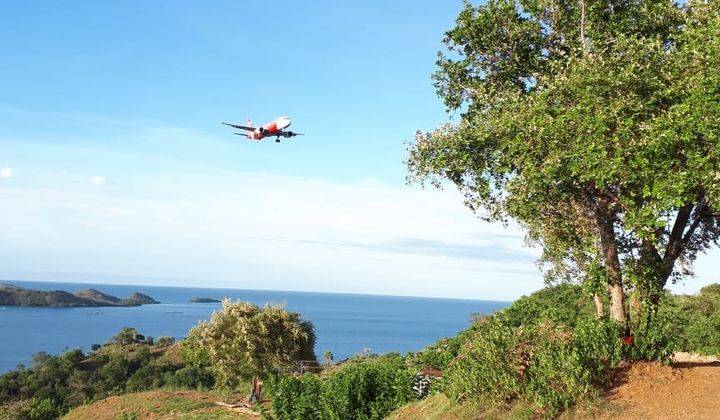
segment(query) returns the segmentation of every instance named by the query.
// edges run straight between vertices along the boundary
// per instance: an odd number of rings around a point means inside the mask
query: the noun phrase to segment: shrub
[[[706,355],[720,355],[720,313],[716,313],[709,316],[704,316],[695,314],[689,319],[685,328],[684,335],[685,340],[684,349]]]
[[[327,406],[324,402],[322,390],[322,380],[315,375],[310,374],[306,374],[301,376],[283,376],[274,387],[272,407],[274,412],[278,419],[299,420],[331,418],[331,416]]]
[[[458,356],[450,364],[444,376],[443,391],[455,401],[470,400],[478,402],[488,407],[502,406],[517,399],[523,400],[535,407],[553,411],[569,407],[579,398],[595,390],[595,386],[604,379],[610,369],[618,365],[621,357],[621,344],[617,336],[617,328],[611,321],[579,320],[574,331],[565,325],[548,322],[526,327],[511,327],[508,320],[497,314],[480,326],[462,347]]]
[[[633,333],[633,343],[627,349],[627,358],[634,360],[653,360],[666,362],[669,358],[680,346],[681,326],[678,322],[680,318],[677,307],[667,304],[661,304],[656,314],[648,314],[647,311],[642,311],[639,317],[635,322],[632,329]]]
[[[372,419],[381,419],[388,413],[398,407],[414,399],[413,386],[413,373],[408,370],[402,357],[396,356],[386,356],[364,363],[357,363],[339,371],[327,379],[323,385],[324,394],[331,411],[339,418]]]
[[[162,347],[169,346],[175,343],[175,339],[174,337],[166,336],[161,336],[156,340],[155,345]]]
[[[38,397],[27,400],[19,401],[6,405],[0,406],[0,419],[5,420],[51,420],[60,417],[64,411],[56,405],[52,399],[48,398],[36,398]]]
[[[594,309],[589,299],[580,286],[569,284],[560,284],[555,286],[545,288],[526,296],[519,298],[503,311],[509,325],[516,327],[534,325],[547,321],[574,327],[579,320],[594,318]]]
[[[404,359],[397,355],[374,358],[367,358],[356,363],[351,363],[335,372],[323,380],[315,376],[307,375],[296,377],[284,377],[274,386],[273,397],[273,410],[278,418],[286,419],[322,419],[327,418],[338,419],[381,419],[398,407],[414,399],[413,382],[413,373],[406,367]]]
[[[595,387],[605,379],[610,369],[616,367],[622,356],[621,342],[618,338],[618,328],[610,321],[596,321],[586,320],[580,322],[570,335],[563,327],[554,326],[549,330],[541,326],[535,332],[539,340],[539,344],[533,355],[528,367],[523,392],[523,398],[535,406],[555,411],[568,408],[583,396],[596,391]]]
[[[187,366],[174,372],[164,374],[164,381],[167,385],[175,388],[204,389],[211,389],[214,385],[214,378],[211,372],[206,368],[191,366]]]
[[[135,328],[124,327],[120,332],[113,337],[112,342],[113,342],[119,345],[127,345],[137,343],[143,340],[144,336],[138,332]]]
[[[443,370],[445,370],[453,359],[457,356],[464,341],[464,337],[460,335],[442,339],[436,343],[423,349],[411,356],[411,361],[413,365],[420,368],[425,367],[434,367]]]
[[[227,300],[223,302],[222,310],[214,313],[210,321],[199,325],[191,330],[191,335],[208,357],[218,384],[232,388],[242,379],[248,379],[254,376],[263,376],[273,370],[294,371],[299,361],[315,361],[314,347],[315,341],[314,329],[311,323],[302,320],[299,313],[288,312],[281,306],[266,305],[262,308],[246,302],[232,302]],[[206,357],[198,352],[197,357]],[[198,349],[190,349],[197,353]]]
[[[525,341],[529,339],[522,329],[515,330],[497,317],[492,317],[485,322],[469,337],[460,350],[459,354],[449,365],[444,374],[443,389],[448,396],[457,401],[469,399],[481,399],[494,405],[509,401],[514,398],[520,393],[522,384],[521,376],[526,360],[527,355],[521,352]]]

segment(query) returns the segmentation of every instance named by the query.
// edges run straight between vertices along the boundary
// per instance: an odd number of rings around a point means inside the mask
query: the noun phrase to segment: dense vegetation
[[[165,388],[174,389],[219,389],[245,393],[248,387],[247,379],[257,375],[265,379],[272,406],[265,414],[281,419],[383,418],[398,407],[428,395],[418,387],[426,378],[419,374],[425,368],[438,368],[444,373],[441,379],[431,381],[431,395],[440,392],[456,404],[473,406],[475,410],[505,410],[519,406],[527,412],[553,415],[597,394],[621,360],[650,359],[664,360],[675,351],[687,351],[720,356],[720,285],[709,285],[694,296],[665,294],[657,320],[645,329],[637,329],[631,340],[622,339],[615,322],[596,318],[587,290],[577,285],[563,284],[547,288],[519,299],[506,309],[490,316],[476,317],[465,331],[412,354],[358,357],[334,365],[328,362],[322,373],[299,374],[294,363],[308,358],[313,338],[311,326],[294,314],[275,307],[260,308],[241,303],[226,303],[225,309],[212,317],[230,333],[221,338],[203,330],[213,324],[212,320],[191,330],[188,338],[179,343],[168,337],[145,337],[130,327],[123,329],[108,344],[94,346],[89,354],[74,349],[56,357],[44,353],[36,354],[30,367],[21,367],[0,377],[0,418],[47,419],[63,414],[70,408],[112,395]],[[255,337],[248,340],[231,332],[250,325],[274,325],[290,341],[295,333],[297,346],[280,356],[278,346]],[[244,359],[248,342],[263,357],[258,362]],[[210,348],[222,345],[226,352],[211,357]],[[232,370],[225,365],[232,359]]]
[[[285,376],[278,381],[272,396],[275,413],[279,418],[382,418],[400,405],[421,397],[414,388],[422,368],[433,367],[443,370],[443,378],[432,382],[432,391],[442,393],[457,404],[470,404],[475,412],[492,409],[497,414],[518,406],[527,413],[552,415],[571,407],[579,401],[595,398],[622,360],[667,360],[671,354],[680,350],[720,355],[720,330],[713,320],[720,319],[720,285],[707,286],[696,296],[665,295],[661,312],[657,314],[656,322],[635,330],[636,336],[622,338],[622,328],[610,320],[597,319],[587,290],[577,285],[563,284],[547,288],[519,299],[506,309],[490,316],[477,317],[468,329],[453,337],[443,339],[415,354],[353,359],[323,375]]]
[[[161,337],[156,340],[143,336],[132,328],[123,329],[110,343],[103,346],[93,345],[94,350],[86,355],[80,350],[72,350],[56,357],[45,353],[35,354],[30,367],[20,366],[15,370],[0,376],[0,402],[3,406],[2,416],[20,419],[42,419],[58,417],[72,407],[115,394],[153,389],[165,386],[183,388],[210,388],[213,384],[212,376],[200,370],[186,368],[175,347],[173,338]]]

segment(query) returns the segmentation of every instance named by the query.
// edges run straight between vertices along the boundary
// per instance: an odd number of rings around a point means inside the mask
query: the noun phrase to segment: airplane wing
[[[223,122],[222,123],[222,124],[235,128],[244,130],[249,131],[254,131],[257,127],[244,126],[240,125],[236,125]]]

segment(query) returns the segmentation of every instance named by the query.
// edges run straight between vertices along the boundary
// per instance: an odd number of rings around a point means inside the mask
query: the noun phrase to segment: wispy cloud
[[[358,242],[335,239],[324,240],[277,238],[261,238],[267,240],[306,245],[311,245],[337,249],[343,248],[368,250],[384,254],[395,253],[434,256],[440,256],[448,258],[459,258],[480,261],[486,260],[493,261],[526,263],[533,260],[534,256],[531,249],[518,248],[518,235],[505,235],[487,234],[481,239],[477,238],[470,242],[460,243],[452,243],[439,240],[416,238],[396,238],[375,243],[371,242]],[[508,242],[508,238],[512,239]]]

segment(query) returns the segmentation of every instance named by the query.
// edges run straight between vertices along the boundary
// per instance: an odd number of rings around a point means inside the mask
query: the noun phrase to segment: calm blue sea
[[[316,352],[319,356],[326,350],[332,351],[337,361],[352,356],[367,348],[377,353],[416,351],[442,338],[455,334],[468,326],[471,313],[490,313],[507,306],[509,302],[365,295],[249,290],[92,284],[33,282],[2,280],[1,282],[34,289],[76,291],[90,287],[118,297],[126,297],[137,291],[152,296],[162,304],[123,308],[54,308],[8,307],[0,308],[0,373],[13,368],[19,363],[28,364],[32,355],[40,351],[59,353],[67,349],[80,348],[87,351],[93,343],[105,343],[124,326],[135,327],[143,334],[155,337],[163,336],[184,337],[189,329],[200,321],[209,319],[212,312],[220,308],[220,303],[188,303],[192,297],[203,297],[239,299],[261,305],[266,303],[283,304],[290,310],[299,312],[315,325],[317,337]]]

